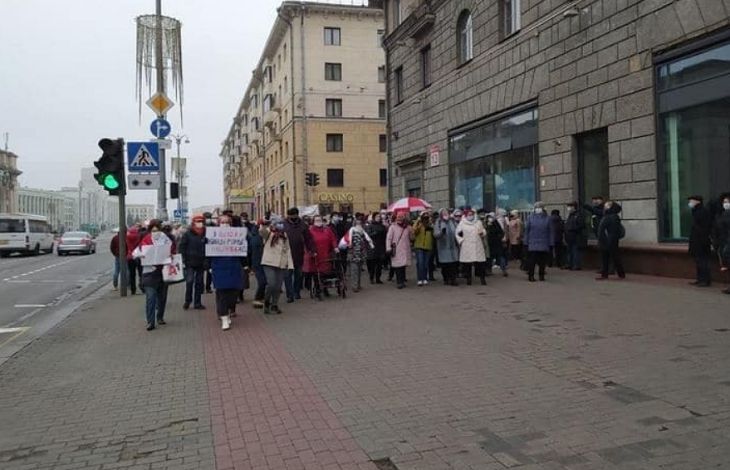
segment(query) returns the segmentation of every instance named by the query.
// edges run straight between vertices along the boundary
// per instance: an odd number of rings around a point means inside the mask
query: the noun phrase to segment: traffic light
[[[320,178],[318,174],[317,173],[313,173],[313,186],[318,186],[320,183]]]
[[[318,174],[316,173],[306,173],[305,176],[305,182],[307,186],[318,186],[320,183],[320,179]]]
[[[171,182],[170,185],[170,199],[178,199],[179,197],[179,183],[177,182]]]
[[[124,143],[123,139],[112,140],[107,138],[99,140],[98,146],[102,149],[103,153],[100,159],[93,163],[98,171],[94,176],[98,183],[111,195],[117,196],[126,194],[124,178]]]

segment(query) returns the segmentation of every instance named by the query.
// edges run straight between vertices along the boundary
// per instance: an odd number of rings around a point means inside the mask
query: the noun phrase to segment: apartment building
[[[437,206],[464,206],[529,210],[536,199],[563,211],[568,201],[588,202],[592,195],[602,195],[622,203],[629,268],[644,273],[691,275],[685,248],[691,222],[685,198],[694,193],[712,199],[730,188],[730,4],[721,1],[557,0],[387,0],[384,7],[386,14],[390,142],[391,196],[421,195]]]
[[[350,2],[317,3],[284,1],[278,11],[278,15],[229,130],[220,154],[224,164],[224,190],[226,207],[262,216],[267,211],[282,214],[291,206],[319,206],[324,213],[375,210],[385,203],[387,184],[385,114],[385,59],[381,43],[384,32],[384,15],[381,1],[371,1],[357,7]],[[309,178],[318,185],[306,185]]]

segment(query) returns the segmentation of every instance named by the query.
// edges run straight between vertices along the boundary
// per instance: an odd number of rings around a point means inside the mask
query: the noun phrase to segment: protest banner
[[[226,256],[243,257],[247,256],[247,228],[243,227],[210,227],[206,228],[207,241],[205,254],[209,257],[219,257]]]

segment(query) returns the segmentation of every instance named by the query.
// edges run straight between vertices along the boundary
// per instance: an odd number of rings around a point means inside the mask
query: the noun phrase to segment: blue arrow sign
[[[161,118],[158,118],[151,123],[150,128],[152,135],[158,139],[162,139],[167,137],[171,132],[171,127],[170,123],[166,120]]]
[[[127,150],[128,168],[129,172],[158,172],[160,168],[159,163],[159,144],[156,142],[127,142]]]

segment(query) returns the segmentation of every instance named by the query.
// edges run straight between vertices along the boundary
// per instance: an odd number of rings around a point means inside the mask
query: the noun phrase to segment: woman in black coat
[[[620,279],[625,279],[625,273],[620,254],[619,245],[620,239],[624,237],[625,233],[619,214],[622,209],[620,205],[612,201],[606,201],[604,208],[604,214],[598,227],[597,235],[602,257],[602,266],[601,275],[595,279],[602,280],[608,279],[609,267],[611,260]]]
[[[382,217],[380,213],[376,212],[372,214],[372,222],[366,226],[365,230],[373,242],[373,246],[368,248],[367,259],[366,263],[371,284],[382,284],[381,276],[386,254],[386,244],[387,230],[382,221]]]

